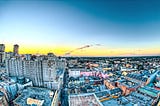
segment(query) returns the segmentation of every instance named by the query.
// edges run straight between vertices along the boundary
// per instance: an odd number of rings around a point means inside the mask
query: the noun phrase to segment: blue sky
[[[72,0],[68,1],[44,0],[1,0],[0,3],[0,42],[4,43],[9,45],[17,43],[21,45],[35,45],[35,47],[39,45],[43,45],[45,46],[52,45],[54,48],[60,46],[72,46],[79,47],[88,44],[102,44],[104,49],[109,49],[116,48],[120,49],[129,48],[130,50],[138,48],[139,49],[147,49],[154,48],[156,49],[160,47],[160,29],[160,2],[157,0],[109,0],[101,1],[95,0],[91,2],[90,0],[86,1],[76,1]]]

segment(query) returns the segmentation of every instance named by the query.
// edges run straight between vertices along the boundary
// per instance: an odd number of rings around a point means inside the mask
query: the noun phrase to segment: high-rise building
[[[54,82],[56,79],[56,70],[55,61],[53,60],[43,60],[42,63],[43,74],[44,86],[48,88],[53,88],[54,84]]]
[[[24,61],[20,58],[11,58],[7,60],[6,61],[6,70],[10,77],[11,76],[18,76],[22,77],[24,73],[23,62]]]
[[[17,58],[18,57],[14,58],[13,58],[6,60],[6,70],[9,76],[13,76],[24,77],[31,79],[33,81],[33,85],[36,86],[43,86],[42,70],[42,66],[41,61],[35,60],[25,60],[19,57]]]
[[[0,44],[0,52],[4,52],[5,50],[5,45],[4,44]]]
[[[64,66],[65,62],[64,64],[65,61],[63,61],[54,56],[52,57],[53,56],[47,57],[49,56],[43,56],[43,58],[40,56],[31,56],[30,58],[26,58],[18,56],[7,59],[6,60],[6,72],[7,72],[9,76],[13,76],[24,77],[31,79],[31,82],[32,80],[34,86],[42,86],[48,88],[57,89],[61,86],[61,82],[63,77],[64,68],[61,67]],[[58,65],[57,63],[58,61]]]
[[[5,45],[4,44],[0,44],[0,65],[2,65],[4,63],[5,59]]]
[[[14,55],[15,56],[17,56],[19,53],[19,45],[15,44],[13,49]]]
[[[5,52],[0,52],[0,64],[3,64],[5,60]]]
[[[9,58],[13,57],[13,52],[5,52],[5,59],[11,59]]]
[[[29,78],[33,81],[33,85],[36,86],[43,86],[43,75],[42,64],[40,60],[36,59],[34,60],[23,60],[23,67],[22,65],[24,72],[24,77]]]

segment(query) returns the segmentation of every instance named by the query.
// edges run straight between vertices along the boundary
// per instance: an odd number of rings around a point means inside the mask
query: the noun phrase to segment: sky
[[[0,43],[4,43],[6,47],[6,51],[13,51],[13,44],[19,44],[20,48],[20,53],[47,54],[45,53],[52,52],[61,56],[70,51],[75,51],[70,54],[72,56],[126,56],[149,55],[160,55],[160,1],[156,0],[107,0],[103,1],[95,0],[78,0],[36,0],[0,0]],[[87,45],[94,45],[87,48],[81,49],[77,49]],[[99,43],[99,46],[95,45]]]

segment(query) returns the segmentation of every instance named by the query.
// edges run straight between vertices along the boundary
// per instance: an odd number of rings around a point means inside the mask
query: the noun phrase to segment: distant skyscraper
[[[15,56],[17,56],[19,53],[19,45],[15,44],[13,49],[14,55]]]
[[[4,44],[0,44],[0,52],[4,52],[5,50],[5,45]]]
[[[0,44],[0,64],[3,64],[5,60],[5,45],[4,44]]]

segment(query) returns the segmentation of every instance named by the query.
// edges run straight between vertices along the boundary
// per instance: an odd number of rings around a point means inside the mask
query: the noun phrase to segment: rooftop
[[[160,90],[157,90],[151,87],[147,86],[146,86],[142,88],[137,89],[139,90],[138,91],[148,95],[152,97],[157,97],[160,92]]]
[[[16,104],[22,106],[30,106],[31,104],[35,104],[39,103],[44,105],[42,106],[50,106],[52,102],[52,100],[54,96],[54,95],[53,91],[50,90],[45,88],[29,87],[25,89],[20,93],[20,95],[14,100],[14,104]]]
[[[129,102],[126,98],[122,97],[118,98],[115,99],[113,97],[112,99],[106,100],[102,102],[103,106],[133,106],[132,103]]]
[[[141,81],[146,82],[148,78],[148,77],[142,75],[142,74],[135,73],[133,74],[127,74],[127,77]]]
[[[96,96],[101,102],[115,98],[117,98],[121,96],[121,89],[120,88],[116,88],[111,90],[106,90],[98,92],[95,93]]]
[[[69,98],[69,106],[102,106],[102,105],[99,101],[95,95],[96,94],[82,94],[80,95],[70,95]]]
[[[125,80],[127,79],[123,80],[125,79],[117,81],[119,82],[123,85],[127,86],[129,88],[138,87],[140,85],[138,83],[130,81],[131,80]]]
[[[40,105],[43,105],[44,101],[45,100],[40,100],[31,98],[27,98],[27,104],[32,105],[33,104],[42,106]]]
[[[151,106],[152,103],[154,99],[146,95],[140,93],[135,92],[131,93],[129,96],[125,97],[132,102],[134,104],[138,104],[138,106]]]

